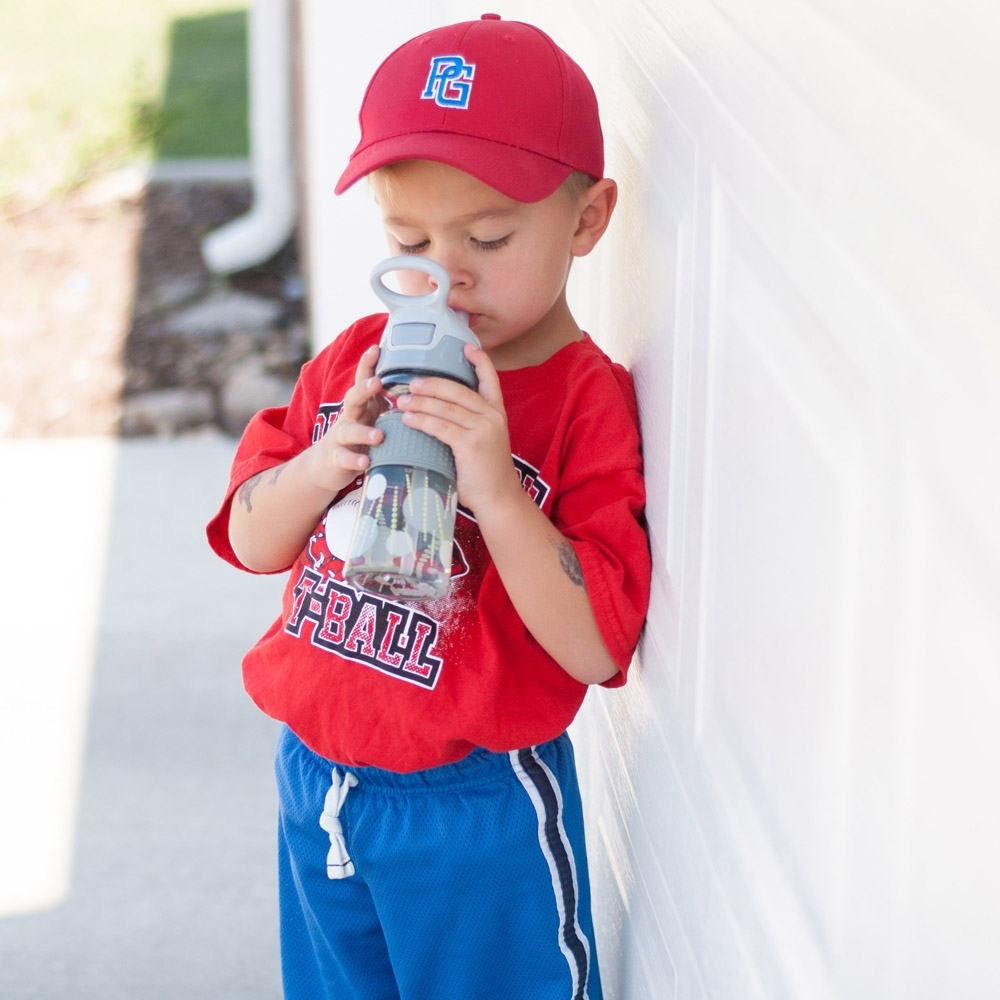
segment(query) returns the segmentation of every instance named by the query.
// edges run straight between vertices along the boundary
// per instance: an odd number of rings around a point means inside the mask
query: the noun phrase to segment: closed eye
[[[418,254],[426,250],[429,245],[429,241],[425,240],[415,244],[404,244],[396,240],[396,247],[399,254],[406,255]]]
[[[491,251],[498,250],[507,245],[510,239],[510,235],[507,235],[495,240],[484,241],[473,238],[472,241],[475,246],[482,250]]]

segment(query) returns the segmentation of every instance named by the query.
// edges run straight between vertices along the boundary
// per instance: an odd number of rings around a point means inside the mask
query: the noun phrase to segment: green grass
[[[238,157],[247,155],[246,36],[246,18],[242,10],[174,21],[171,27],[171,62],[160,114],[162,127],[155,137],[156,152],[163,158],[181,158],[193,156]]]
[[[65,191],[93,176],[134,161],[148,158],[229,157],[246,155],[246,2],[213,0],[0,0],[0,209],[32,204]]]

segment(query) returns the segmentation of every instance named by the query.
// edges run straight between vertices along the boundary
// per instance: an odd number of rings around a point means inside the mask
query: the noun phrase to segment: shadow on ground
[[[204,543],[204,522],[217,504],[232,452],[232,440],[214,432],[185,438],[128,440],[118,446],[110,538],[88,717],[86,747],[71,882],[65,902],[44,911],[0,919],[0,995],[6,1000],[179,1000],[275,1000],[279,995],[275,858],[275,801],[271,763],[277,728],[243,693],[240,677],[241,656],[277,611],[281,579],[241,575],[215,558]],[[5,812],[5,823],[35,824],[46,811],[45,796],[61,786],[48,774],[39,775],[36,808]],[[17,766],[31,768],[31,747],[25,747]],[[47,670],[40,656],[38,663],[20,662],[21,669]],[[59,640],[59,623],[49,623],[50,635]],[[85,586],[89,575],[77,572],[76,579]]]

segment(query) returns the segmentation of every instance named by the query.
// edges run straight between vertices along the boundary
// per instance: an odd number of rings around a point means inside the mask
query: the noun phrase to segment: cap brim
[[[569,166],[538,154],[481,138],[449,133],[432,132],[405,135],[389,138],[355,151],[346,169],[337,182],[335,193],[339,195],[369,173],[392,163],[413,159],[431,160],[449,165],[468,173],[508,197],[524,203],[537,202],[551,195],[574,170]]]

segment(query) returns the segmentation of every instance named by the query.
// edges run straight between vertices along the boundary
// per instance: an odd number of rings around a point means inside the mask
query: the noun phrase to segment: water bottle
[[[353,586],[382,596],[406,600],[434,600],[447,593],[450,583],[453,539],[457,502],[455,462],[449,447],[428,434],[405,425],[393,401],[409,389],[410,381],[417,376],[449,377],[474,389],[479,385],[474,368],[464,354],[464,344],[481,345],[468,326],[466,316],[447,307],[450,281],[444,267],[426,258],[404,256],[385,259],[372,270],[371,285],[390,311],[376,367],[388,406],[374,424],[384,432],[384,439],[370,450],[370,464],[363,481],[361,501],[343,573]],[[383,277],[398,270],[417,270],[432,276],[438,287],[425,295],[407,296],[385,286]]]

